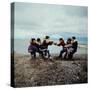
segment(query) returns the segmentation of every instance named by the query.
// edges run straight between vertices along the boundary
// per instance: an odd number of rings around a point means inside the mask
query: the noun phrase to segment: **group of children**
[[[37,40],[34,38],[31,39],[30,44],[28,48],[28,52],[31,54],[31,58],[34,59],[36,59],[36,53],[38,52],[41,58],[42,57],[44,59],[48,59],[46,58],[51,59],[51,55],[48,49],[48,46],[53,44],[58,46],[62,46],[62,50],[61,50],[59,55],[58,58],[62,58],[66,59],[69,58],[67,59],[72,59],[74,53],[77,52],[78,42],[76,41],[76,37],[68,38],[66,44],[63,38],[61,38],[59,39],[59,43],[54,43],[52,40],[51,41],[49,36],[45,36],[44,41],[43,39],[42,43],[40,38],[37,38]]]
[[[72,59],[74,53],[77,52],[78,43],[76,39],[77,38],[73,36],[72,38],[68,38],[66,42],[66,44],[63,38],[61,38],[59,39],[59,43],[57,44],[58,43],[54,43],[54,45],[61,46],[62,46],[62,50],[60,52],[59,56],[57,57],[67,59]],[[63,56],[63,54],[64,54],[64,55]]]
[[[49,53],[48,46],[53,44],[53,41],[51,41],[49,36],[46,36],[44,40],[43,41],[42,43],[40,38],[37,38],[37,40],[34,38],[31,39],[30,44],[28,48],[28,52],[31,53],[31,57],[35,59],[36,57],[36,52],[38,52],[41,57],[45,59],[47,56],[47,58],[51,58],[50,51]]]

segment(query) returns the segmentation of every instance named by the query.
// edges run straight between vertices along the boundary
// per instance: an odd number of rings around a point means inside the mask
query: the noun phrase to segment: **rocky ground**
[[[35,60],[30,60],[30,56],[29,55],[25,55],[15,54],[15,61],[14,59],[15,67],[14,65],[15,69],[15,87],[19,87],[34,86],[38,86],[55,85],[70,84],[87,83],[87,77],[88,79],[87,74],[88,70],[87,69],[87,55],[75,55],[73,60],[66,60],[56,59],[54,55],[53,57],[53,61],[49,60],[43,60],[38,58]]]

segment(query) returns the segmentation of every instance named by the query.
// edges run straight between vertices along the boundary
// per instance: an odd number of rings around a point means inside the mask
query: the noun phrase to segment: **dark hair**
[[[41,41],[41,39],[39,38],[37,38],[37,42]]]
[[[59,40],[63,40],[63,38],[59,38]]]
[[[45,39],[49,39],[50,37],[49,36],[45,36]]]
[[[68,38],[67,41],[71,41],[71,38]]]
[[[74,37],[73,35],[72,39],[76,39],[75,35]]]
[[[66,43],[69,44],[71,43],[71,38],[68,38]]]
[[[35,39],[36,38],[31,38],[31,42],[33,42]]]

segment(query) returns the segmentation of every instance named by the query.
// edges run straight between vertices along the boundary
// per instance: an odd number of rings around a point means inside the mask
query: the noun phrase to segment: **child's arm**
[[[50,40],[49,45],[52,45],[53,43],[53,41],[51,41]]]
[[[60,43],[54,43],[54,45],[60,46]]]
[[[72,46],[72,44],[68,44],[63,47],[66,47],[67,48]]]

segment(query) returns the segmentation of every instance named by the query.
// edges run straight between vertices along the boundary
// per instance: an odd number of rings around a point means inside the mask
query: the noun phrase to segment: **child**
[[[67,52],[66,53],[68,57],[68,59],[72,59],[73,55],[77,50],[78,43],[75,39],[77,38],[74,37],[70,38],[67,40],[67,45],[64,46],[67,48]]]
[[[62,46],[62,50],[61,50],[59,55],[58,58],[62,58],[62,55],[65,51],[66,53],[66,48],[64,47],[65,45],[64,39],[62,38],[60,38],[59,41],[59,43],[54,43],[54,45],[61,46]]]
[[[41,39],[39,38],[37,38],[37,43],[36,41],[37,46],[37,50],[39,51],[37,51],[42,58],[43,58],[43,51],[41,47],[42,46]]]
[[[76,39],[77,38],[73,36],[71,40],[72,48],[72,49],[68,55],[68,58],[71,59],[72,59],[74,53],[77,52],[78,42]]]
[[[32,38],[30,42],[30,44],[28,48],[28,52],[31,54],[31,58],[33,59],[37,59],[36,58],[37,47],[35,46],[37,46],[35,38]]]
[[[51,57],[50,53],[48,49],[48,46],[53,44],[53,41],[51,41],[49,36],[45,36],[45,38],[42,43],[42,46],[41,47],[44,53],[45,57],[49,56],[47,57],[51,59]]]
[[[65,46],[66,50],[64,57],[66,60],[66,57],[69,58],[68,56],[69,54],[72,50],[71,38],[68,38]]]

